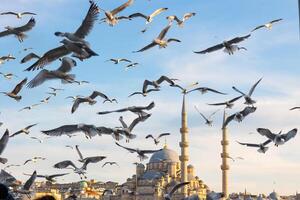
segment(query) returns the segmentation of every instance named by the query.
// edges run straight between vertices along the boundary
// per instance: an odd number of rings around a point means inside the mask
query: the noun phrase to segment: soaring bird
[[[33,157],[33,158],[26,160],[23,165],[25,165],[30,162],[36,163],[38,160],[44,160],[47,158],[39,157]]]
[[[230,109],[234,106],[234,102],[240,99],[243,95],[236,97],[228,101],[220,103],[215,103],[209,104],[207,105],[218,106],[225,105],[225,108],[229,108]]]
[[[51,130],[47,130],[41,131],[43,133],[49,136],[60,136],[65,135],[70,136],[76,134],[74,133],[82,132],[84,133],[86,138],[91,138],[95,136],[100,134],[100,133],[97,128],[93,125],[81,124],[76,124],[72,125],[67,125],[61,126],[57,128]]]
[[[3,64],[7,61],[17,59],[15,57],[9,54],[10,55],[5,56],[1,56],[0,59],[0,64]]]
[[[78,161],[82,163],[83,163],[88,159],[92,157],[83,157],[83,156],[79,148],[79,145],[75,145],[76,151],[78,154],[80,159]],[[102,158],[100,161],[106,158],[106,156],[96,156],[93,158],[99,157],[99,159]]]
[[[166,48],[168,44],[169,43],[173,41],[174,42],[181,42],[180,40],[172,38],[168,39],[164,39],[171,26],[172,25],[169,25],[165,27],[160,33],[157,38],[156,38],[148,45],[137,51],[134,51],[134,53],[137,52],[142,52],[151,48],[157,45],[159,45],[160,48]]]
[[[31,30],[35,25],[35,23],[36,23],[34,18],[31,18],[28,22],[28,23],[22,26],[14,28],[14,27],[7,26],[5,27],[6,31],[0,32],[0,37],[2,37],[10,35],[14,35],[18,38],[19,42],[23,42],[23,40],[28,36],[24,33]]]
[[[94,24],[98,17],[99,11],[99,7],[93,2],[92,2],[86,16],[82,22],[82,23],[79,28],[75,31],[74,35],[80,39],[84,39],[91,31],[94,25]],[[65,56],[71,53],[64,45],[62,45],[58,47],[50,50],[43,55],[40,59],[28,68],[27,67],[26,71],[31,71],[42,68],[46,65],[47,65],[61,57]]]
[[[119,140],[123,139],[122,133],[123,135],[124,133],[124,131],[120,128],[110,128],[102,126],[101,127],[97,127],[97,129],[100,134],[110,135],[117,141],[121,141]]]
[[[134,1],[135,0],[128,0],[127,2],[114,9],[110,11],[105,11],[104,9],[105,15],[106,17],[100,20],[100,22],[105,22],[109,24],[111,26],[113,26],[117,24],[119,20],[124,19],[129,19],[129,17],[121,16],[119,17],[116,15],[131,5]]]
[[[162,82],[167,82],[170,86],[174,86],[175,84],[174,80],[175,81],[179,79],[170,78],[164,75],[161,75],[159,79],[152,81],[150,81],[146,79],[143,84],[143,92],[147,91],[148,87],[149,86],[153,86],[155,89],[160,88],[160,84],[164,83]]]
[[[46,175],[37,175],[37,178],[44,178],[48,181],[52,183],[56,182],[55,178],[67,175],[70,173],[62,173],[64,174],[60,174]],[[30,174],[23,174],[25,175],[29,175],[30,177]]]
[[[129,70],[127,69],[135,67],[140,64],[136,62],[135,63],[131,63],[125,66],[125,70]]]
[[[102,115],[111,113],[116,112],[124,112],[129,111],[136,114],[140,117],[148,115],[144,110],[152,110],[150,109],[154,108],[155,104],[156,103],[152,102],[149,105],[145,106],[133,106],[121,109],[111,111],[107,111],[99,112],[96,114]]]
[[[258,144],[248,143],[237,142],[239,141],[236,142],[240,144],[240,145],[244,145],[250,147],[255,147],[257,148],[258,146],[258,150],[256,150],[260,153],[266,153],[266,151],[270,148],[266,146],[271,142],[273,141],[269,139],[263,143]]]
[[[108,96],[103,93],[102,93],[98,91],[93,91],[93,92],[90,96],[84,97],[80,97],[76,98],[73,104],[71,111],[71,113],[74,113],[76,111],[80,104],[86,102],[90,104],[88,105],[93,105],[97,103],[98,102],[94,99],[99,96],[106,100],[110,100],[110,98],[108,98]]]
[[[189,13],[185,13],[182,19],[180,19],[175,15],[173,15],[166,17],[169,21],[171,24],[174,20],[176,21],[178,26],[181,27],[183,27],[185,21],[192,17],[196,15],[196,13],[190,12]]]
[[[145,137],[146,139],[151,138],[152,138],[156,146],[157,145],[161,142],[158,140],[162,137],[170,135],[170,133],[162,133],[160,134],[156,137],[155,137],[151,134],[150,134]]]
[[[5,132],[3,135],[0,140],[0,155],[2,154],[6,147],[9,140],[9,132],[7,128]],[[0,157],[0,163],[4,164],[7,163],[8,160],[5,158]]]
[[[28,196],[30,200],[30,195],[32,191],[30,190],[35,181],[35,180],[37,176],[37,172],[35,171],[34,171],[30,178],[27,180],[21,189],[17,189],[13,191],[20,194],[24,194]]]
[[[192,92],[197,91],[201,92],[201,94],[204,94],[208,92],[211,92],[224,95],[228,95],[227,94],[211,88],[205,87],[199,87],[192,89],[188,90],[187,88],[184,88],[178,84],[173,84],[175,85],[169,85],[172,87],[176,87],[180,89],[183,94],[188,94]],[[196,84],[198,84],[197,82]]]
[[[17,76],[11,73],[4,73],[0,72],[0,73],[4,78],[9,80],[13,78],[13,77],[17,77]]]
[[[79,84],[77,85],[89,84],[91,82],[87,81],[83,80],[84,81],[76,81],[76,80],[73,82]]]
[[[102,168],[106,166],[107,165],[112,165],[110,166],[115,165],[119,166],[117,162],[105,162],[102,166]]]
[[[40,102],[43,103],[47,104],[48,102],[49,104],[49,101],[51,97],[52,96],[50,96],[46,97],[46,98],[41,100]]]
[[[27,78],[23,79],[20,83],[18,83],[15,87],[11,92],[0,92],[11,98],[15,99],[16,101],[20,101],[22,98],[23,97],[17,94],[21,91],[21,90],[24,85],[26,84],[27,80]]]
[[[2,169],[5,170],[12,167],[20,167],[22,165],[14,164],[10,164],[6,166]],[[0,177],[1,177],[1,176],[0,175]]]
[[[135,92],[131,93],[128,97],[131,97],[135,95],[143,95],[141,96],[146,97],[150,92],[159,91],[161,90],[158,88],[153,88],[155,89],[150,89],[144,90],[141,92]]]
[[[269,22],[263,25],[258,26],[254,28],[251,32],[252,32],[259,29],[264,28],[266,28],[270,30],[271,29],[272,29],[273,24],[283,20],[284,19],[279,18],[281,19],[276,19]]]
[[[60,66],[57,70],[48,70],[44,69],[39,72],[27,85],[27,87],[32,88],[42,85],[45,82],[49,80],[51,80],[60,79],[62,83],[71,83],[74,81],[75,77],[75,75],[73,74],[69,74],[69,73],[72,69],[72,68],[76,66],[76,61],[70,58],[66,57],[64,57]]]
[[[31,110],[36,107],[42,104],[40,103],[36,103],[38,104],[32,104],[34,105],[27,106],[19,110],[19,112],[23,111],[24,110]]]
[[[49,89],[50,89],[54,92],[60,91],[64,91],[64,89],[60,88],[49,87]],[[75,63],[74,62],[74,64],[75,64]]]
[[[29,129],[37,125],[38,124],[32,124],[16,132],[9,137],[13,137],[22,133],[24,133],[28,135],[30,133]]]
[[[246,50],[246,48],[237,46],[238,45],[233,45],[239,43],[243,41],[251,36],[251,34],[248,34],[248,35],[240,37],[236,37],[228,41],[224,41],[224,42],[208,48],[204,50],[200,51],[194,51],[194,53],[200,54],[204,54],[219,50],[223,48],[225,48],[224,51],[225,52],[229,54],[229,55],[233,55],[235,51],[243,49]]]
[[[30,137],[30,138],[39,142],[39,143],[43,143],[43,140],[40,139],[36,137]]]
[[[20,62],[22,64],[27,62],[33,59],[38,59],[41,57],[34,53],[30,53],[26,55]]]
[[[35,13],[31,12],[21,12],[19,13],[13,12],[9,11],[11,12],[4,12],[0,13],[0,15],[14,15],[19,19],[20,19],[25,15],[37,15]]]
[[[233,86],[232,88],[239,93],[242,94],[245,100],[245,104],[248,105],[252,105],[257,102],[251,98],[251,96],[253,93],[256,87],[262,79],[262,78],[258,80],[251,88],[248,94],[246,94],[240,91],[240,90]]]
[[[74,167],[73,168],[74,173],[78,174],[82,180],[83,176],[86,180],[87,177],[85,176],[87,168],[87,165],[90,163],[95,163],[99,162],[104,159],[101,157],[91,157],[86,159],[81,168],[78,168],[72,161],[68,160],[63,161],[55,164],[53,168],[64,169],[70,166],[70,167]]]
[[[77,96],[69,96],[64,99],[72,99],[73,103],[77,98],[82,97],[84,96],[79,95],[75,95]]]
[[[164,195],[164,200],[171,200],[173,195],[176,191],[182,187],[183,187],[191,183],[189,182],[183,182],[176,184],[171,190],[170,192]]]
[[[149,15],[145,15],[141,13],[135,13],[128,16],[130,20],[131,19],[137,17],[141,17],[145,19],[146,20],[146,24],[151,23],[154,17],[167,10],[169,9],[167,8],[159,8]]]
[[[118,64],[122,62],[126,62],[130,63],[133,62],[129,60],[124,58],[112,58],[106,61],[110,61],[114,63],[114,64]]]
[[[257,108],[252,106],[248,106],[246,107],[241,111],[229,116],[230,117],[227,117],[223,124],[223,128],[224,128],[233,120],[237,121],[238,122],[242,122],[245,117],[250,114],[256,111]]]
[[[257,128],[257,132],[263,136],[267,137],[269,139],[275,143],[275,146],[283,145],[284,144],[288,141],[293,138],[297,135],[297,128],[295,128],[284,134],[283,135],[281,130],[278,134],[272,133],[269,129],[261,128]]]
[[[202,117],[205,121],[205,124],[209,126],[212,126],[213,122],[213,119],[212,121],[211,117],[216,114],[219,110],[218,110],[214,112],[210,115],[209,116],[208,118],[200,112],[198,108],[195,106],[195,108],[197,111]]]
[[[123,146],[116,142],[115,142],[117,146],[121,147],[125,149],[131,153],[137,153],[139,158],[140,158],[141,161],[147,159],[148,157],[144,154],[152,154],[156,152],[160,151],[163,149],[155,150],[141,150],[137,148],[135,149]]]

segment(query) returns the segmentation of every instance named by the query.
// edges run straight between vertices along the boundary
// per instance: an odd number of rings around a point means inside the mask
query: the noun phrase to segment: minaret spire
[[[187,163],[189,159],[188,155],[188,145],[189,147],[188,139],[188,135],[187,116],[185,98],[185,93],[183,96],[182,108],[181,119],[181,126],[180,130],[181,136],[181,142],[179,143],[181,150],[181,154],[180,158],[181,164],[181,182],[187,182]],[[183,189],[183,193],[184,197],[187,197],[187,186],[184,186]]]
[[[224,108],[223,120],[222,133],[222,139],[221,143],[222,147],[222,154],[221,152],[222,163],[221,167],[222,173],[222,191],[224,195],[224,199],[227,199],[228,197],[228,174],[229,166],[227,163],[228,158],[229,156],[227,146],[228,148],[229,142],[227,138],[227,128],[224,124],[226,120],[226,113]]]

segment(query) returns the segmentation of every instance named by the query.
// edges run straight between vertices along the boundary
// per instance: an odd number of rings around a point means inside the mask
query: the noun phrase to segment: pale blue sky
[[[233,123],[229,128],[231,141],[230,148],[233,156],[242,156],[246,160],[231,163],[230,180],[230,191],[243,191],[245,187],[252,193],[268,193],[274,189],[283,194],[294,193],[300,186],[300,159],[299,150],[300,140],[298,136],[284,146],[277,148],[273,147],[264,155],[258,154],[256,150],[240,146],[234,141],[259,142],[265,140],[260,135],[248,135],[259,127],[269,128],[275,132],[286,131],[299,126],[299,112],[288,112],[289,108],[300,104],[299,79],[300,42],[298,28],[297,0],[257,0],[247,1],[229,0],[225,1],[171,0],[158,1],[136,0],[133,5],[120,14],[128,15],[137,12],[148,14],[160,7],[169,7],[168,11],[156,17],[146,34],[139,33],[145,26],[144,20],[121,21],[116,27],[110,27],[105,24],[96,24],[92,32],[87,38],[93,48],[99,55],[83,62],[78,61],[78,65],[73,71],[79,80],[89,80],[92,84],[79,86],[75,85],[62,86],[59,81],[49,82],[35,89],[24,89],[21,93],[24,99],[19,103],[0,95],[1,109],[0,121],[4,122],[1,132],[8,128],[12,132],[29,124],[39,122],[38,126],[32,129],[32,135],[44,138],[39,131],[70,123],[92,123],[98,126],[119,126],[118,114],[99,116],[95,112],[133,105],[145,105],[154,100],[156,105],[149,120],[136,128],[137,140],[130,142],[133,147],[155,148],[151,142],[143,139],[147,133],[171,132],[172,136],[168,138],[169,147],[179,152],[181,95],[175,88],[163,87],[161,92],[150,95],[146,98],[139,97],[127,98],[130,93],[141,89],[144,79],[154,80],[162,74],[181,79],[182,85],[197,81],[201,85],[215,88],[231,94],[225,97],[212,94],[201,95],[195,93],[188,97],[191,156],[190,163],[194,164],[198,176],[214,190],[221,190],[220,154],[221,148],[220,141],[221,114],[217,115],[215,126],[211,128],[205,126],[202,120],[193,107],[195,105],[206,114],[216,110],[205,103],[222,101],[237,95],[231,88],[234,84],[243,90],[248,90],[257,79],[264,77],[254,94],[258,102],[258,110],[241,124]],[[36,27],[28,33],[29,37],[21,44],[13,37],[0,38],[0,55],[13,54],[18,59],[0,66],[0,72],[13,72],[21,78],[7,81],[0,77],[0,91],[11,90],[18,81],[25,76],[31,79],[37,72],[23,72],[30,64],[20,65],[19,61],[28,52],[18,53],[20,49],[33,46],[35,53],[41,54],[59,45],[60,39],[53,35],[55,31],[75,31],[88,10],[88,0],[1,0],[1,11],[36,11]],[[82,135],[71,139],[64,137],[52,139],[41,145],[25,136],[19,136],[12,139],[3,155],[10,158],[10,163],[21,163],[33,155],[49,157],[46,161],[10,170],[17,176],[24,180],[23,172],[29,173],[36,167],[40,173],[51,173],[62,172],[51,167],[54,163],[67,159],[77,160],[77,155],[63,146],[67,144],[79,144],[86,155],[103,154],[109,156],[108,160],[115,160],[119,162],[123,170],[102,169],[100,165],[90,165],[89,177],[104,181],[109,180],[123,182],[134,173],[134,167],[131,163],[137,161],[136,156],[128,154],[114,145],[112,138],[104,136],[87,141]],[[232,56],[228,56],[221,51],[205,55],[192,54],[194,50],[201,50],[230,38],[246,34],[256,26],[278,18],[284,18],[282,22],[275,24],[271,31],[263,29],[256,32],[241,45],[247,47],[248,51],[241,51]],[[181,16],[186,12],[197,12],[196,16],[187,21],[184,28],[172,27],[167,36],[180,39],[182,43],[171,43],[167,49],[154,48],[142,53],[130,53],[150,43],[167,23],[165,17],[174,14]],[[64,99],[68,95],[88,95],[94,90],[99,90],[119,100],[119,105],[102,104],[101,100],[93,107],[82,105],[74,115],[70,114],[71,102]],[[62,87],[67,89],[49,103],[29,112],[17,112],[20,108],[37,102],[46,96],[48,86]],[[123,65],[115,65],[104,61],[113,57],[125,57],[141,64],[135,68],[125,71]],[[29,17],[18,20],[11,16],[0,16],[1,31],[7,25],[19,26],[27,22]],[[96,1],[101,8],[111,10],[125,1]],[[75,181],[79,179],[76,175],[65,176],[65,181]],[[46,68],[55,69],[61,64],[57,60]],[[127,113],[123,115],[126,121],[132,120],[135,116]],[[242,101],[230,113],[243,108]],[[101,11],[100,18],[104,17]]]

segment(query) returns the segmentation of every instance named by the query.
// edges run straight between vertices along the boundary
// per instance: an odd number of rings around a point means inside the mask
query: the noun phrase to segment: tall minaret
[[[182,118],[180,131],[181,135],[181,141],[179,144],[181,148],[181,154],[180,158],[181,164],[181,182],[187,182],[187,163],[189,159],[188,154],[188,145],[189,147],[188,138],[188,134],[187,119],[187,115],[185,101],[185,93],[183,96],[182,110],[181,117]],[[182,191],[185,198],[186,196],[187,198],[187,186],[184,186]]]
[[[228,175],[229,165],[227,164],[227,160],[229,156],[227,146],[228,148],[229,142],[227,138],[227,127],[225,126],[224,125],[226,118],[226,114],[224,109],[223,121],[222,132],[222,139],[221,143],[222,147],[222,154],[221,152],[222,163],[221,167],[222,173],[222,191],[224,195],[224,199],[227,199],[228,197]]]

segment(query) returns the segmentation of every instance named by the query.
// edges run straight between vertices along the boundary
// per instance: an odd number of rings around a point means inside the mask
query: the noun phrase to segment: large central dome
[[[179,158],[178,154],[174,151],[170,149],[169,149],[165,146],[163,149],[153,154],[150,159],[149,163],[155,163],[164,161],[167,162],[176,162],[176,163],[180,162],[179,159]]]

